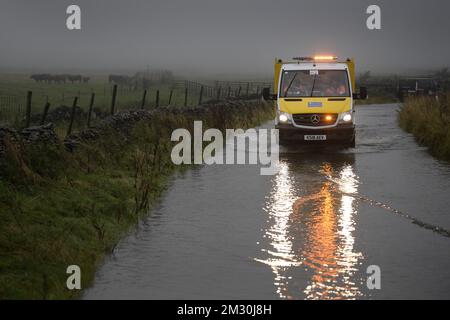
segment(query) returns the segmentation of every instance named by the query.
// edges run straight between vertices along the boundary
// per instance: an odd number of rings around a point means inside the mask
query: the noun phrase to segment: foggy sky
[[[343,57],[356,57],[359,71],[368,70],[380,73],[442,67],[450,64],[450,44],[448,40],[450,31],[450,2],[446,0],[392,0],[386,1],[364,0],[280,0],[276,1],[262,0],[257,1],[243,0],[111,0],[0,0],[0,70],[31,70],[35,71],[56,70],[135,70],[147,68],[166,68],[185,73],[193,72],[207,74],[270,74],[274,57],[290,58],[294,56],[322,53],[331,53]],[[66,29],[66,7],[71,4],[80,5],[82,12],[82,31],[70,31]],[[366,8],[371,4],[378,4],[382,11],[382,30],[372,32],[366,28]]]

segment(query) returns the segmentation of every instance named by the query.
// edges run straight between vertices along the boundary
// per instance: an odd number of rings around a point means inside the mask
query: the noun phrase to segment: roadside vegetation
[[[164,108],[160,111],[141,111],[152,115],[132,125],[124,133],[112,127],[92,141],[81,141],[73,152],[69,152],[62,143],[28,144],[14,143],[7,134],[3,139],[4,153],[0,160],[0,299],[56,299],[79,298],[81,291],[69,291],[66,287],[68,265],[79,265],[82,272],[82,288],[88,287],[91,283],[97,268],[105,256],[111,253],[120,239],[135,226],[142,217],[147,215],[175,173],[182,174],[183,167],[173,165],[170,159],[172,144],[170,136],[173,129],[183,127],[193,131],[193,119],[203,120],[204,127],[227,128],[248,128],[274,117],[272,105],[249,101],[245,103],[224,104],[210,107],[186,108]]]
[[[402,128],[408,132],[412,133],[420,144],[428,147],[431,153],[438,158],[450,161],[450,104],[449,93],[440,96],[438,100],[434,97],[411,97],[405,102],[399,113],[399,123]]]

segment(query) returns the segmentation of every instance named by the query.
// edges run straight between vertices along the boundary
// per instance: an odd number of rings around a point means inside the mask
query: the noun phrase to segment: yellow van
[[[361,86],[359,93],[354,93],[355,87],[355,81],[354,60],[350,58],[340,63],[335,56],[296,57],[290,62],[284,62],[278,59],[275,60],[274,89],[272,95],[269,88],[264,88],[263,95],[264,100],[275,100],[277,112],[276,121],[276,128],[279,129],[280,143],[292,140],[309,142],[318,141],[328,141],[339,142],[348,147],[355,147],[354,99],[367,99],[367,90]]]

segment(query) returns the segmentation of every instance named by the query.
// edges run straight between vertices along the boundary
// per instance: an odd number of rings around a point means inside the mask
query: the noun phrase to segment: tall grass
[[[420,144],[427,146],[432,154],[441,159],[450,160],[450,100],[449,93],[441,96],[437,99],[433,97],[413,97],[408,99],[404,104],[399,113],[399,123],[402,128],[408,132],[412,133]]]

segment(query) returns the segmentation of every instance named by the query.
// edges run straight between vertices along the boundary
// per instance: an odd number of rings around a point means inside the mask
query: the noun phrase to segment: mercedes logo
[[[318,115],[312,115],[311,118],[310,117],[312,123],[314,124],[318,124],[320,121],[320,116]]]

